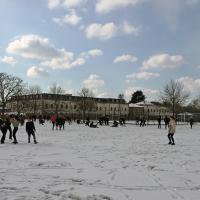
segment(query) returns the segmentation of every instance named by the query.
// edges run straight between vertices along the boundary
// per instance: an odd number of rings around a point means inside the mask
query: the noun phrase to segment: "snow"
[[[57,130],[51,131],[51,125],[48,121],[44,126],[40,125],[36,122],[36,136],[39,144],[28,144],[24,126],[19,128],[17,135],[19,144],[15,145],[11,143],[8,138],[8,132],[5,144],[0,144],[0,200],[147,200],[200,200],[200,140],[199,125],[194,125],[194,129],[190,129],[188,125],[178,125],[175,137],[176,146],[168,145],[167,132],[164,128],[158,130],[156,125],[150,125],[145,127],[141,127],[129,124],[124,127],[115,128],[102,126],[98,128],[90,128],[83,125],[78,125],[74,124],[66,126],[64,131]]]

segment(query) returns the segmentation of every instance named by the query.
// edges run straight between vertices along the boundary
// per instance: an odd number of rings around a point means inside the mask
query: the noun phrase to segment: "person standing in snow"
[[[55,126],[56,120],[56,116],[53,115],[53,117],[52,115],[50,119],[52,123],[52,129],[53,131]]]
[[[157,118],[158,124],[158,128],[161,128],[161,116],[159,114],[158,120]]]
[[[9,132],[9,139],[12,140],[12,131],[10,119],[10,116],[7,116],[6,119],[6,123],[7,129]]]
[[[173,137],[176,131],[176,124],[175,120],[173,116],[171,116],[170,119],[169,124],[168,135],[169,143],[167,144],[175,145],[174,138]]]
[[[4,143],[6,137],[7,129],[6,121],[4,119],[0,119],[0,127],[2,134],[1,140],[1,144],[5,144]]]
[[[35,133],[36,131],[34,123],[30,117],[29,117],[27,122],[26,123],[26,131],[28,135],[28,143],[30,143],[31,134],[33,136],[34,142],[36,145],[37,143]]]
[[[192,116],[189,121],[190,125],[191,130],[194,122]]]
[[[18,130],[19,125],[20,121],[19,123],[19,118],[16,116],[12,118],[11,121],[11,122],[13,126],[14,127],[12,133],[13,131],[13,137],[14,139],[13,144],[17,144],[18,143],[16,138],[16,134]]]
[[[165,129],[167,129],[169,122],[170,118],[169,120],[169,117],[165,116],[164,121],[165,125]]]

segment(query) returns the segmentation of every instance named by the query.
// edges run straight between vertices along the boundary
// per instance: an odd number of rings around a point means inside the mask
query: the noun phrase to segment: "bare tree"
[[[58,112],[58,105],[59,95],[66,93],[65,92],[65,90],[60,86],[55,83],[53,83],[51,87],[49,89],[50,93],[56,95],[54,97],[55,111],[56,115]]]
[[[23,84],[23,80],[18,77],[13,76],[5,73],[0,73],[0,102],[2,106],[2,113],[4,116],[6,106],[9,100],[19,92]]]
[[[19,87],[15,95],[16,103],[16,110],[19,116],[21,113],[21,111],[22,113],[24,109],[29,106],[29,105],[26,100],[22,99],[21,97],[24,95],[28,94],[28,90],[25,84],[22,84],[21,87]]]
[[[195,109],[200,110],[200,94],[192,100],[189,105],[191,107]]]
[[[78,93],[81,98],[80,102],[78,104],[79,110],[82,112],[83,116],[83,120],[85,120],[86,115],[86,111],[89,111],[93,109],[94,107],[95,109],[95,105],[93,97],[94,97],[93,93],[87,88],[82,88],[79,93]]]
[[[183,86],[180,82],[172,80],[167,84],[165,85],[162,93],[161,94],[161,98],[164,104],[169,106],[171,109],[173,113],[173,116],[175,116],[177,109],[178,108],[184,105],[188,99],[190,95],[189,93],[184,91],[184,87]]]
[[[42,90],[40,86],[38,85],[31,85],[33,86],[29,86],[28,90],[28,94],[31,95],[32,95],[32,99],[33,101],[31,105],[29,105],[32,109],[35,116],[36,113],[37,108],[38,110],[37,103],[38,96],[36,96],[42,93]]]

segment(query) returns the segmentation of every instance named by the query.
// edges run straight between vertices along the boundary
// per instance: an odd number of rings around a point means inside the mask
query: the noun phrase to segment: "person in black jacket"
[[[30,138],[32,134],[34,141],[35,144],[37,144],[35,133],[36,130],[35,127],[34,123],[30,117],[26,123],[26,131],[28,135],[28,143],[30,143]]]
[[[4,119],[0,119],[0,127],[2,134],[1,140],[1,144],[5,144],[4,143],[6,137],[7,129],[6,121]]]
[[[194,122],[194,121],[192,117],[189,119],[190,126],[191,130]]]
[[[158,124],[158,128],[161,128],[161,116],[159,114],[158,120],[157,118]]]
[[[9,139],[12,140],[12,131],[10,119],[9,115],[6,119],[6,123],[7,129],[8,130],[10,134],[9,135]]]

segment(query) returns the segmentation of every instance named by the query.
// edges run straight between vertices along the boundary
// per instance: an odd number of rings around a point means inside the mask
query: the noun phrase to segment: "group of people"
[[[64,116],[61,116],[57,115],[59,116],[54,115],[52,116],[51,116],[50,120],[52,124],[52,129],[53,131],[56,126],[56,130],[60,129],[58,130],[64,130],[65,126],[65,120]]]
[[[85,125],[90,127],[93,128],[98,128],[97,124],[98,126],[98,124],[102,126],[105,125],[105,126],[109,126],[110,122],[109,123],[109,118],[107,117],[101,117],[101,119],[100,117],[98,121],[95,125],[93,121],[89,121],[91,120],[88,118],[86,120]],[[113,127],[118,127],[118,125],[123,126],[125,126],[126,122],[124,118],[120,118],[119,121],[115,120],[114,120],[112,125],[110,126]]]
[[[169,124],[170,120],[170,118],[168,116],[164,116],[166,117],[163,119],[164,120],[165,128],[166,130]],[[160,115],[159,115],[157,119],[158,123],[158,128],[161,128],[161,125],[162,119]]]
[[[5,116],[1,118],[0,119],[0,129],[2,133],[1,141],[1,144],[4,144],[6,137],[7,131],[9,134],[9,139],[13,141],[11,142],[14,144],[18,144],[17,138],[16,135],[20,124],[23,125],[24,123],[24,118],[19,118],[18,116],[12,115],[10,116]],[[174,117],[173,116],[169,117],[165,116],[164,120],[165,128],[166,130],[168,127],[168,134],[169,144],[174,145],[175,145],[174,137],[173,137],[176,131],[176,121]],[[65,122],[68,121],[70,125],[71,123],[71,119],[67,119],[66,120],[64,116],[58,116],[54,115],[50,117],[50,120],[52,124],[52,129],[53,131],[56,126],[56,130],[64,130],[65,126]],[[33,117],[30,116],[26,122],[25,128],[28,136],[28,143],[32,142],[31,141],[31,135],[33,138],[33,140],[36,145],[37,143],[36,136],[35,134],[36,130]],[[109,125],[109,119],[105,117],[105,122],[103,118],[102,118],[95,124],[87,118],[86,122],[85,120],[85,125],[90,127],[93,128],[98,128],[97,124],[103,125],[103,122],[105,125]],[[120,118],[119,122],[115,120],[114,120],[112,125],[110,126],[113,127],[118,127],[119,123],[121,126],[125,125],[125,120]],[[144,126],[145,124],[144,120],[138,121],[140,120],[136,121],[136,125],[139,124],[140,126]],[[158,128],[161,128],[161,117],[160,115],[157,119],[158,123]],[[190,124],[191,129],[192,127],[194,122],[192,118],[190,118],[189,122]],[[43,125],[45,121],[44,122],[43,118],[39,118],[39,123]],[[78,120],[77,121],[77,123],[81,123]]]
[[[12,116],[4,116],[1,118],[0,119],[0,129],[2,133],[1,142],[1,144],[4,144],[6,137],[7,132],[9,132],[9,139],[14,141],[11,143],[16,144],[18,144],[17,136],[16,136],[20,123],[23,127],[24,123],[24,118],[21,118],[15,115],[10,115]],[[31,137],[32,135],[35,144],[37,144],[36,136],[35,133],[36,131],[34,123],[31,117],[29,117],[27,121],[25,126],[28,137],[28,143],[32,142],[31,141]]]

